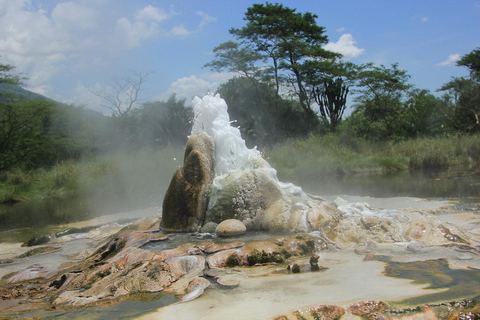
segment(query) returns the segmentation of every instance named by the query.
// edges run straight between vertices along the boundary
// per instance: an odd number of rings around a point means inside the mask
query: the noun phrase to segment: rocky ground
[[[126,225],[111,221],[79,234],[60,235],[43,244],[28,247],[15,244],[0,246],[0,318],[45,317],[51,312],[65,311],[64,315],[92,306],[117,304],[132,298],[162,292],[175,295],[179,302],[142,316],[146,319],[295,319],[480,319],[480,301],[474,297],[480,294],[480,254],[478,243],[480,216],[475,206],[456,205],[419,211],[411,209],[395,212],[396,220],[386,214],[368,215],[361,204],[337,201],[336,205],[346,212],[348,204],[359,210],[335,222],[335,232],[318,232],[270,236],[254,241],[215,238],[197,239],[159,250],[154,245],[170,242],[169,235],[158,232],[159,218],[144,218]],[[191,233],[184,238],[192,239]]]

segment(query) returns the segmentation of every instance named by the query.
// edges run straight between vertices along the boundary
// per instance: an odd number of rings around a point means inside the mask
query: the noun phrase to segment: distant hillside
[[[23,88],[18,85],[9,84],[5,83],[0,83],[0,95],[3,94],[10,94],[10,93],[23,97],[28,100],[38,100],[36,99],[45,100],[52,100],[44,96],[27,90]]]
[[[14,85],[5,83],[0,83],[0,103],[2,100],[2,94],[13,94],[24,98],[27,100],[38,100],[51,101],[55,102],[60,105],[67,106],[66,104],[59,102],[39,94],[30,91],[23,88],[18,85]],[[103,114],[97,111],[91,110],[92,109],[81,108],[84,115],[91,117],[98,118],[107,118]]]

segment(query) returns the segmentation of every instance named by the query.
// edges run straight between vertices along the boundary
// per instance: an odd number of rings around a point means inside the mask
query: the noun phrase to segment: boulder
[[[229,219],[222,221],[216,228],[215,232],[218,236],[222,236],[224,237],[241,235],[245,234],[246,230],[246,226],[239,220],[233,219]]]
[[[203,224],[211,190],[211,185],[214,177],[215,155],[215,144],[213,140],[207,133],[200,131],[190,136],[187,143],[186,147],[183,167],[177,170],[174,174],[164,197],[162,219],[160,225],[164,230],[179,232],[198,232]]]
[[[222,184],[214,190],[211,196],[209,208],[206,214],[206,222],[210,221],[218,223],[228,219],[236,219],[242,221],[249,230],[257,230],[261,229],[260,222],[261,218],[267,209],[277,201],[283,198],[282,191],[275,177],[269,174],[272,169],[260,168],[245,170],[239,169],[230,173],[218,183]]]
[[[209,222],[208,222],[204,225],[202,227],[200,231],[200,232],[205,233],[215,233],[216,227],[219,225],[216,223],[211,221]]]

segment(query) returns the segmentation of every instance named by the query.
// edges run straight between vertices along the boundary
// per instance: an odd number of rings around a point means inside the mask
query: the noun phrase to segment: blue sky
[[[88,89],[105,90],[115,77],[123,78],[134,72],[151,72],[142,92],[142,101],[164,100],[174,93],[190,102],[195,95],[203,95],[208,91],[212,91],[233,75],[214,73],[202,66],[214,58],[211,52],[216,45],[232,39],[228,31],[232,27],[242,27],[245,23],[243,19],[246,8],[261,1],[229,0],[70,0],[0,0],[0,63],[12,64],[27,77],[24,87],[60,101],[84,105],[108,114]],[[318,15],[317,23],[325,28],[330,42],[326,48],[345,54],[344,59],[356,63],[371,62],[388,65],[396,62],[412,76],[411,82],[419,88],[434,91],[453,77],[467,75],[467,70],[455,66],[456,59],[480,46],[480,0],[328,0],[277,1],[300,12],[311,12]]]

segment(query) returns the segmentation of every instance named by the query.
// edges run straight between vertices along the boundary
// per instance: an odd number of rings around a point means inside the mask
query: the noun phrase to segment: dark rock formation
[[[212,181],[214,177],[215,153],[215,145],[213,140],[206,132],[197,132],[190,137],[187,143],[186,147],[183,167],[177,170],[173,176],[164,198],[162,219],[160,225],[164,230],[182,232],[194,232],[199,231],[204,221],[207,208]]]

